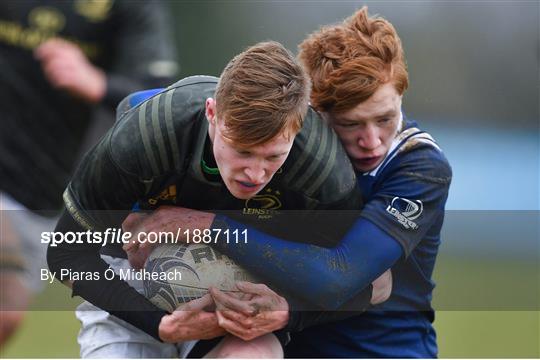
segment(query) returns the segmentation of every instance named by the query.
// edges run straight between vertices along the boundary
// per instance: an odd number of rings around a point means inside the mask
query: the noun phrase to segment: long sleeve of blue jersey
[[[263,233],[253,228],[248,228],[248,242],[239,244],[217,243],[218,249],[251,271],[261,275],[271,283],[326,310],[336,310],[390,267],[402,256],[408,256],[417,244],[434,230],[439,233],[452,172],[442,153],[437,147],[421,144],[396,155],[370,182],[369,197],[360,217],[335,247],[329,248],[280,239]],[[213,226],[240,230],[246,226],[218,214]]]

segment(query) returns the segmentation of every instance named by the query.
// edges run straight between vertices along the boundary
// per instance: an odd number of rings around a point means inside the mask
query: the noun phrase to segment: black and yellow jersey
[[[218,78],[203,76],[183,79],[139,104],[127,97],[118,107],[118,119],[115,125],[97,145],[87,153],[64,193],[64,198],[67,211],[60,219],[56,231],[65,232],[93,230],[100,232],[112,227],[117,228],[136,204],[142,209],[152,209],[165,204],[182,206],[203,210],[224,211],[242,221],[253,224],[276,236],[299,238],[298,230],[308,242],[316,243],[332,241],[341,238],[333,234],[334,226],[323,226],[329,223],[334,224],[331,212],[341,218],[342,212],[319,210],[350,209],[357,215],[361,200],[357,189],[354,171],[337,137],[313,110],[309,110],[300,133],[296,137],[288,158],[264,189],[250,200],[238,200],[230,194],[218,175],[209,178],[204,175],[201,160],[206,159],[209,140],[204,100],[214,95]],[[73,295],[80,295],[88,301],[159,339],[159,324],[165,312],[158,309],[123,280],[116,278],[109,281],[103,278],[98,281],[76,280],[73,284]],[[73,272],[89,271],[103,273],[109,268],[101,258],[99,253],[119,257],[126,256],[119,243],[104,246],[93,243],[62,243],[55,247],[49,246],[48,261],[51,271],[69,270]]]
[[[77,45],[91,63],[105,72],[107,83],[106,94],[100,105],[113,111],[118,103],[128,94],[145,88],[168,85],[176,78],[176,53],[168,25],[167,17],[162,5],[153,1],[102,0],[98,1],[76,0],[5,0],[0,2],[0,152],[0,189],[31,210],[59,210],[62,205],[62,194],[74,169],[79,156],[80,147],[89,126],[94,107],[67,92],[52,86],[44,74],[41,63],[34,56],[33,51],[44,42],[52,38],[61,38]]]

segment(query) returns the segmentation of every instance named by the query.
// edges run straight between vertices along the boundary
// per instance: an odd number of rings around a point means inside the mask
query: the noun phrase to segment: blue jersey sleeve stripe
[[[158,88],[154,89],[145,90],[137,92],[136,92],[130,95],[129,99],[129,103],[132,108],[135,107],[144,101],[148,99],[157,94],[163,90],[163,88]]]

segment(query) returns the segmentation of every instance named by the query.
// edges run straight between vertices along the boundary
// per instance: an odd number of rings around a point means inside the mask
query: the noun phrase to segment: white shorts
[[[82,325],[78,337],[81,358],[173,358],[186,357],[197,341],[191,341],[175,344],[163,343],[130,324],[104,311],[86,301],[77,307],[76,314]],[[107,262],[116,273],[121,269],[132,269],[127,259],[118,258],[102,255],[102,259]],[[144,292],[142,281],[132,280],[127,282],[140,293]]]

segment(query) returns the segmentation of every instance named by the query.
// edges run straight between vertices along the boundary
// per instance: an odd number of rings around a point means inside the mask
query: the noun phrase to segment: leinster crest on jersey
[[[422,201],[418,200],[411,200],[399,197],[394,197],[391,202],[386,209],[387,213],[391,215],[396,218],[399,223],[402,224],[405,229],[411,229],[415,230],[418,228],[418,224],[414,221],[422,214],[423,210],[423,205]]]

